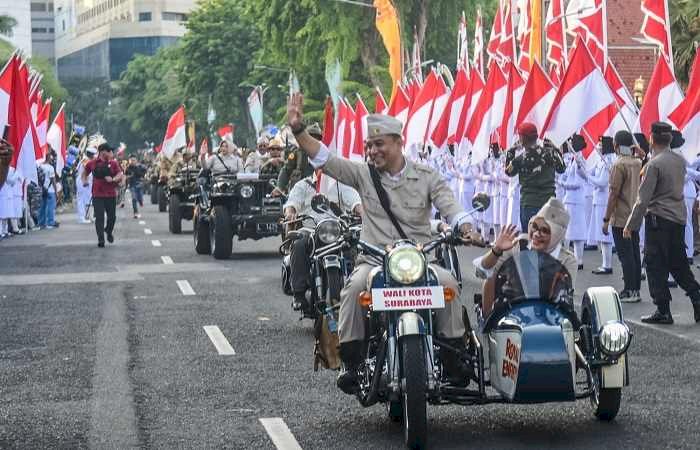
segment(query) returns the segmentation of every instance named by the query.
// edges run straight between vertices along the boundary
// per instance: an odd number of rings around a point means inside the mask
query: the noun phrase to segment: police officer
[[[285,164],[281,169],[279,175],[276,189],[272,192],[274,196],[289,192],[294,185],[300,180],[313,174],[314,169],[309,163],[307,154],[299,148],[295,147],[288,150],[285,155]],[[318,123],[315,123],[306,128],[307,133],[317,140],[321,140],[322,132]]]
[[[645,260],[650,294],[658,309],[653,314],[641,318],[644,323],[665,324],[674,324],[670,309],[671,294],[667,284],[669,272],[690,298],[693,306],[695,322],[700,322],[700,287],[690,269],[685,250],[684,235],[687,216],[683,193],[686,171],[686,160],[679,154],[670,150],[672,126],[664,122],[654,122],[651,128],[651,145],[653,155],[645,167],[636,202],[623,231],[623,237],[630,240],[633,231],[639,230],[642,220],[645,219]]]
[[[431,210],[434,205],[445,220],[464,234],[471,232],[470,219],[443,178],[431,168],[412,162],[403,156],[402,123],[389,115],[372,114],[367,117],[368,132],[366,144],[367,162],[352,161],[340,158],[330,152],[326,146],[309,135],[303,122],[303,96],[295,93],[289,100],[287,115],[291,128],[299,144],[315,167],[321,168],[325,174],[356,189],[362,200],[363,214],[362,240],[382,248],[404,237],[421,243],[431,239]],[[358,387],[358,369],[362,361],[365,336],[365,313],[356,299],[366,287],[367,279],[373,265],[361,257],[341,293],[339,320],[340,355],[344,366],[337,380],[338,387],[346,393],[355,393]],[[465,325],[462,320],[462,305],[458,299],[437,311],[436,333],[453,347],[464,348]],[[467,369],[453,355],[443,360],[448,376],[465,378]],[[431,265],[441,285],[459,292],[458,284],[451,273],[439,266]],[[389,208],[384,209],[377,188],[387,196]]]

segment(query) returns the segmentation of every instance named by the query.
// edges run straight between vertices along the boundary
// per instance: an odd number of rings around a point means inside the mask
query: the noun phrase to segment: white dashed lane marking
[[[277,449],[280,450],[302,450],[300,446],[282,418],[260,418],[259,420],[265,429],[268,435]]]
[[[144,232],[146,235],[150,235],[152,234],[152,230],[148,228],[146,228],[145,227]]]
[[[174,262],[170,256],[161,256],[161,261],[162,259],[163,264],[174,264]]]
[[[160,241],[158,240],[152,240],[152,243],[153,247],[161,247],[162,245]]]
[[[146,223],[146,222],[141,220],[141,221],[138,222],[140,226],[141,225],[145,225]]]
[[[176,282],[179,288],[183,295],[188,296],[196,295],[195,292],[192,287],[187,280],[177,280]]]
[[[235,355],[235,351],[221,331],[218,326],[212,325],[202,327],[206,333],[215,347],[219,355]]]

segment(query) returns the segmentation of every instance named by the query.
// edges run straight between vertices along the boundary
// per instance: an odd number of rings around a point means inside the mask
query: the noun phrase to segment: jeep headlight
[[[393,250],[389,255],[388,262],[389,273],[392,279],[403,284],[410,284],[416,282],[424,274],[425,268],[425,259],[422,253],[412,246],[405,246]]]
[[[240,193],[241,197],[247,199],[251,197],[252,197],[254,191],[252,186],[248,185],[242,185],[240,189]]]
[[[612,321],[603,325],[599,333],[599,338],[602,351],[606,354],[613,357],[618,357],[626,351],[630,343],[630,332],[627,325],[618,321]]]
[[[214,189],[219,192],[226,192],[228,191],[230,186],[228,182],[222,181],[223,182],[218,182],[214,184]]]
[[[333,219],[324,219],[316,226],[315,233],[319,240],[322,244],[327,245],[331,244],[335,242],[340,238],[341,234],[340,224],[337,220]]]

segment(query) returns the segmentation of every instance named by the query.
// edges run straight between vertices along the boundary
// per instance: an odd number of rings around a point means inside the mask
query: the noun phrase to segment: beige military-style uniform
[[[266,154],[262,154],[257,151],[252,151],[254,152],[249,153],[245,161],[244,167],[244,171],[250,173],[255,173],[259,172],[262,166],[270,157]]]
[[[159,155],[159,176],[162,180],[162,178],[168,178],[169,172],[173,162],[162,153]]]
[[[197,169],[198,165],[196,160],[193,156],[188,162],[185,162],[183,157],[179,155],[179,157],[172,165],[169,171],[168,178],[169,185],[175,178],[178,174],[180,170],[184,168],[191,169]]]
[[[409,239],[421,244],[431,240],[431,214],[433,204],[443,217],[454,226],[468,218],[444,178],[431,168],[406,160],[404,170],[395,178],[384,172],[380,172],[380,180],[388,195],[392,211]],[[367,163],[337,158],[321,143],[321,149],[311,163],[314,167],[322,167],[323,172],[342,183],[354,188],[359,193],[364,210],[361,239],[371,244],[383,247],[401,238],[382,206],[371,178]],[[367,288],[367,279],[373,264],[361,258],[342,291],[339,318],[339,337],[341,343],[365,339],[364,312],[357,299],[361,292]],[[444,309],[437,310],[436,328],[439,335],[445,338],[459,338],[466,332],[462,319],[462,301],[458,299],[448,303]],[[438,277],[440,284],[459,292],[458,283],[451,273],[439,266],[431,265]]]

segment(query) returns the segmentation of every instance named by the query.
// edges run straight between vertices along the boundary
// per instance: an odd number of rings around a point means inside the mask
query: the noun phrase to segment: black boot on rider
[[[340,343],[339,353],[342,363],[340,373],[337,378],[337,386],[345,393],[351,395],[355,394],[359,390],[358,373],[359,368],[363,360],[363,351],[364,343],[361,341],[351,341],[344,343]]]
[[[459,356],[466,354],[466,346],[464,338],[445,339],[439,339],[451,347],[457,350],[460,354],[445,348],[440,350],[440,356],[445,372],[445,376],[450,384],[461,387],[465,387],[469,384],[470,380],[474,375],[473,368]]]
[[[305,291],[301,292],[296,292],[293,294],[294,298],[292,303],[293,311],[304,311],[308,308],[308,304]]]

